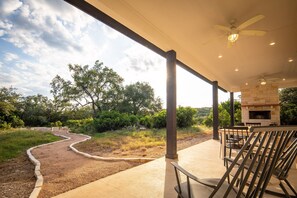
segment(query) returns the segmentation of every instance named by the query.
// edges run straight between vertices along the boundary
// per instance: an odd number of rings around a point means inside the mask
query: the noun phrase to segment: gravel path
[[[40,161],[41,165],[41,173],[44,177],[44,181],[42,189],[39,195],[39,198],[51,197],[70,190],[83,185],[115,173],[132,167],[140,164],[139,163],[131,162],[126,162],[122,161],[118,162],[110,162],[98,161],[86,158],[80,155],[76,154],[71,150],[69,149],[69,145],[75,142],[85,139],[85,137],[76,134],[70,133],[63,131],[59,131],[58,134],[70,137],[71,139],[66,141],[50,145],[35,149],[32,152],[36,159]]]

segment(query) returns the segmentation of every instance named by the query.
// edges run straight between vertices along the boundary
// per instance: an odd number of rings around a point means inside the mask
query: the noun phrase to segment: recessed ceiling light
[[[236,67],[234,71],[237,72],[240,70],[237,68]]]
[[[275,42],[270,42],[269,45],[272,46],[276,44]]]
[[[246,81],[245,85],[247,86],[248,84]]]
[[[293,59],[291,58],[287,61],[289,62],[293,62]]]
[[[287,79],[284,78],[281,80],[285,81]]]
[[[218,58],[220,59],[224,56],[221,55],[219,55]]]

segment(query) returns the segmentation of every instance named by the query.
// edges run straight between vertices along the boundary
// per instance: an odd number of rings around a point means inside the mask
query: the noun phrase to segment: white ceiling
[[[264,76],[268,83],[275,83],[280,87],[297,87],[297,0],[189,0],[86,0],[91,4],[135,32],[165,51],[174,50],[177,52],[177,58],[202,75],[213,81],[217,80],[220,86],[232,92],[240,91],[240,87],[248,83],[249,86],[259,83],[259,79]],[[238,25],[259,14],[264,15],[265,18],[245,29],[266,30],[267,34],[261,37],[249,36],[240,35],[238,40],[231,48],[227,48],[227,35],[223,32],[214,28],[214,24],[228,26],[231,19],[236,19]],[[272,41],[276,43],[273,47],[268,44]],[[223,56],[221,59],[218,58],[219,54]],[[288,62],[289,59],[293,59],[293,62]],[[236,67],[239,71],[235,72]]]

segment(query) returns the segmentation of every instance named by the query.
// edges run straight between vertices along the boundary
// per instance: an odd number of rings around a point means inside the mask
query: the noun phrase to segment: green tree
[[[20,104],[21,95],[16,92],[16,89],[11,87],[9,88],[2,87],[0,90],[0,128],[5,128],[16,127],[20,127],[24,126],[24,122],[19,118],[20,112],[19,110]]]
[[[153,89],[148,83],[144,82],[136,82],[135,84],[131,84],[126,86],[124,90],[124,99],[121,105],[120,104],[120,109],[121,111],[136,115],[140,114],[144,115],[150,113],[154,113],[161,110],[162,106],[162,104],[160,98],[155,98]]]
[[[73,81],[67,81],[57,75],[53,80],[51,84],[52,89],[50,93],[53,93],[54,97],[58,104],[62,105],[70,102],[75,104],[78,106],[91,106],[93,113],[93,118],[98,114],[96,113],[106,110],[116,109],[121,100],[122,96],[122,86],[123,78],[110,68],[103,66],[103,62],[96,61],[93,67],[91,68],[87,65],[83,66],[79,65],[68,65]]]
[[[297,123],[297,87],[293,88],[286,88],[281,90],[280,93],[281,108],[280,115],[281,119],[281,123],[285,125],[296,125]]]
[[[229,100],[219,104],[219,109],[218,107],[219,113],[219,126],[222,127],[229,126],[230,124],[231,119],[230,112],[230,100]],[[241,122],[241,106],[240,102],[236,101],[234,103],[234,114],[235,124]],[[212,109],[209,114],[205,120],[204,119],[204,124],[207,126],[212,126],[213,124],[213,115]]]
[[[47,126],[52,121],[51,118],[53,106],[50,100],[46,97],[39,94],[38,95],[28,96],[23,98],[22,106],[21,113],[22,111],[21,117],[27,126]]]
[[[177,126],[181,128],[188,127],[192,126],[195,122],[194,119],[197,114],[197,109],[196,109],[189,107],[178,107],[177,112]]]
[[[16,105],[18,104],[20,99],[21,95],[16,92],[16,88],[10,87],[11,88],[2,87],[0,90],[0,101],[2,102],[6,102],[11,104],[15,106]]]

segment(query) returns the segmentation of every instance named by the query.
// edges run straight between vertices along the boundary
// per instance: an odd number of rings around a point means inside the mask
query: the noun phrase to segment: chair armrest
[[[214,188],[217,186],[212,183],[206,182],[208,181],[203,181],[198,178],[190,173],[180,166],[175,162],[171,162],[171,163],[174,167],[175,168],[181,172],[188,177],[197,182],[201,184],[205,185],[209,187]]]

